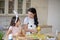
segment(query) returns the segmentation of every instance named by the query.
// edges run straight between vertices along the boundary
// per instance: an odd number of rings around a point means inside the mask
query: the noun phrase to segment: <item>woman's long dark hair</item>
[[[38,26],[38,22],[37,13],[35,8],[29,8],[28,11],[33,13],[34,15],[34,23],[36,26],[37,27]]]
[[[17,23],[19,21],[19,17],[17,18],[17,22],[16,20],[16,16],[13,16],[11,20],[10,26],[15,26],[16,22],[15,24],[15,20]]]

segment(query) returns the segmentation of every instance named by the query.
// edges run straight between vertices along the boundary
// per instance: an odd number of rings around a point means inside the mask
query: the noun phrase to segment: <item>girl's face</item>
[[[28,11],[28,17],[33,18],[34,18],[34,14],[33,13]]]
[[[19,19],[18,22],[15,24],[18,26],[21,24]]]

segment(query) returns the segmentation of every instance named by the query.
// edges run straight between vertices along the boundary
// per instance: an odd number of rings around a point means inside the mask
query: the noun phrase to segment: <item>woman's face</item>
[[[34,14],[33,13],[28,11],[28,17],[33,18],[34,18]]]

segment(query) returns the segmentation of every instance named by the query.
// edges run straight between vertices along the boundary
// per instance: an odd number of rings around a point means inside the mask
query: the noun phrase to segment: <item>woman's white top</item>
[[[27,17],[24,19],[24,24],[28,24],[28,29],[36,29],[36,25],[34,23],[34,19]],[[27,32],[27,34],[30,34],[30,32]]]

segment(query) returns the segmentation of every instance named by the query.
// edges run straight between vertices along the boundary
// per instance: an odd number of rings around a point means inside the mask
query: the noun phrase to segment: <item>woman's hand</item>
[[[38,31],[35,29],[30,29],[30,32],[36,33]]]

